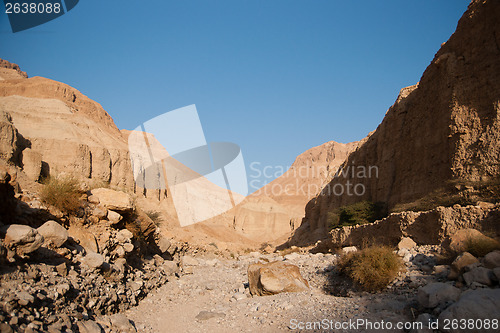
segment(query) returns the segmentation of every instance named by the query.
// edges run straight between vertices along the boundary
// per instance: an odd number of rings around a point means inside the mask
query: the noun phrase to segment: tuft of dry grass
[[[74,212],[81,207],[80,197],[81,195],[78,182],[75,178],[67,176],[65,177],[52,177],[48,178],[43,182],[44,186],[40,194],[43,201],[57,208],[64,213],[69,213]]]
[[[496,250],[500,250],[500,243],[493,239],[485,237],[470,237],[466,239],[464,246],[464,252],[468,252],[477,257],[482,257],[491,252]]]
[[[339,263],[340,271],[349,276],[360,289],[370,292],[374,292],[384,289],[389,283],[395,279],[402,268],[402,259],[389,248],[384,246],[372,246],[362,250],[348,254],[342,257]]]

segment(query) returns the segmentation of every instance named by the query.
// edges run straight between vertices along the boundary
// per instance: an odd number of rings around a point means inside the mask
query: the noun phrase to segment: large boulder
[[[5,235],[4,242],[4,246],[13,251],[18,255],[22,257],[24,255],[35,251],[43,244],[44,240],[43,236],[35,229],[25,225],[11,224],[13,225],[7,225],[0,228],[0,234]]]
[[[494,251],[489,253],[483,258],[483,262],[485,267],[493,269],[493,268],[500,267],[500,251]]]
[[[482,326],[480,330],[476,325],[475,329],[465,330],[468,332],[488,332],[496,331],[495,329],[485,330],[485,325],[487,319],[491,325],[492,320],[500,318],[500,289],[478,289],[476,290],[471,290],[463,293],[458,301],[442,312],[439,317],[440,330],[444,332],[458,333],[459,332],[466,332],[460,326],[456,328],[452,327],[442,327],[446,320],[455,320],[459,322],[463,319],[469,320],[473,320],[475,324],[479,323],[481,321]]]
[[[420,304],[421,305],[426,308],[433,308],[441,304],[452,301],[456,301],[460,295],[460,289],[457,288],[445,283],[438,283],[429,284],[419,289],[417,295],[417,299]]]
[[[50,220],[46,222],[36,230],[45,238],[45,244],[51,244],[56,247],[61,247],[65,243],[68,238],[68,232],[65,228],[55,221]]]
[[[462,229],[453,234],[449,239],[449,247],[453,252],[458,253],[470,250],[467,248],[472,247],[476,244],[480,245],[485,244],[483,245],[491,244],[492,247],[496,244],[500,245],[496,240],[484,235],[479,231],[475,229]]]
[[[106,208],[114,211],[123,212],[132,211],[134,207],[133,202],[131,198],[127,193],[106,188],[98,188],[91,191],[92,196],[98,199],[100,204]]]
[[[252,295],[271,295],[286,292],[299,292],[307,290],[309,287],[308,283],[301,275],[298,267],[294,265],[289,264],[279,261],[267,263],[257,263],[249,265],[248,270],[249,288]]]

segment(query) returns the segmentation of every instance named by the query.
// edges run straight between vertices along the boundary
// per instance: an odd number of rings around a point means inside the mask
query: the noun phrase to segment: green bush
[[[64,213],[70,213],[76,211],[81,207],[79,185],[76,179],[66,176],[68,177],[58,177],[60,178],[52,177],[48,178],[43,182],[44,186],[41,192],[41,198],[44,202],[57,208]]]
[[[349,276],[358,287],[366,291],[373,292],[384,289],[392,281],[396,278],[402,267],[402,259],[388,247],[380,246],[372,246],[359,251],[350,253],[342,257],[339,263],[339,267],[340,271]]]
[[[387,212],[386,205],[380,201],[375,203],[367,201],[362,201],[351,205],[343,206],[336,210],[328,213],[328,221],[330,229],[337,228],[344,226],[372,223],[387,216]]]

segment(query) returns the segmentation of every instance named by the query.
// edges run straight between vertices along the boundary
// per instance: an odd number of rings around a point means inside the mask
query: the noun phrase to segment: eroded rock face
[[[286,292],[298,292],[307,290],[310,287],[308,283],[301,275],[298,267],[294,265],[284,263],[279,261],[268,263],[257,263],[249,265],[248,270],[249,287],[252,295],[271,295]]]
[[[0,80],[0,112],[8,112],[13,120],[11,126],[0,116],[0,129],[3,138],[0,142],[0,154],[14,154],[3,149],[13,145],[16,130],[27,140],[32,151],[41,155],[45,175],[57,175],[62,172],[133,190],[134,182],[129,158],[127,142],[115,125],[107,112],[98,104],[71,87],[61,83],[40,77],[27,79],[8,79]],[[35,178],[39,164],[37,157],[27,153],[23,158],[28,162],[26,171],[31,178]]]
[[[456,31],[437,53],[417,85],[402,90],[395,104],[388,110],[384,119],[375,132],[354,152],[349,156],[344,165],[354,169],[376,167],[371,174],[364,177],[349,174],[345,177],[337,177],[323,190],[323,194],[312,200],[306,208],[306,221],[310,227],[309,234],[322,229],[322,235],[327,233],[328,213],[338,207],[364,200],[387,203],[389,207],[419,199],[436,190],[446,188],[448,181],[454,179],[477,181],[491,179],[500,173],[498,161],[500,157],[500,90],[500,43],[498,39],[500,32],[500,3],[496,1],[473,1],[459,22]],[[336,195],[334,190],[337,185],[346,189],[349,182],[355,185],[359,184],[364,190],[360,195]]]

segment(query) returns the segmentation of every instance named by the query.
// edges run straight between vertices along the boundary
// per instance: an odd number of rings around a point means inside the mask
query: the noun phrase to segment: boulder
[[[417,299],[420,305],[426,308],[434,308],[439,305],[451,301],[455,301],[459,298],[460,294],[460,289],[457,288],[445,283],[438,283],[431,283],[419,289],[417,295]]]
[[[16,252],[17,255],[22,256],[35,251],[43,244],[44,240],[43,236],[35,229],[25,225],[11,224],[13,225],[7,225],[0,228],[0,234],[5,235],[4,242],[3,240],[4,246]]]
[[[499,242],[491,238],[484,235],[479,231],[475,229],[463,229],[458,231],[450,237],[449,242],[449,248],[456,253],[460,253],[466,251],[468,251],[468,247],[473,243],[494,244]]]
[[[470,290],[463,293],[458,301],[447,308],[440,314],[438,320],[440,325],[439,329],[444,332],[457,333],[465,331],[459,327],[455,328],[450,327],[446,329],[442,326],[446,319],[459,321],[462,319],[473,320],[476,324],[477,320],[482,320],[483,326],[486,320],[492,321],[490,320],[500,318],[500,289],[478,289],[474,290]],[[467,332],[482,332],[485,330],[476,329],[471,330],[467,330]]]
[[[411,238],[407,237],[403,237],[399,243],[398,244],[398,248],[399,250],[406,249],[411,249],[415,247],[417,245]]]
[[[103,266],[104,262],[104,257],[100,254],[93,252],[89,252],[86,256],[82,258],[82,264],[94,269],[97,269]]]
[[[465,281],[468,286],[472,285],[474,282],[489,286],[493,284],[491,277],[492,277],[493,272],[489,269],[482,267],[477,267],[463,274],[463,277]]]
[[[281,261],[276,261],[269,263],[257,263],[249,265],[248,272],[249,287],[252,295],[269,295],[287,292],[299,292],[307,290],[309,287],[308,282],[301,276],[298,266],[287,264]]]
[[[123,218],[120,214],[114,211],[110,210],[109,210],[107,214],[107,218],[112,224],[116,224],[120,222]]]
[[[479,262],[479,260],[471,254],[467,252],[465,252],[456,257],[456,259],[452,262],[451,267],[450,273],[448,276],[449,279],[456,279],[466,266]]]
[[[56,247],[61,247],[65,243],[68,238],[68,232],[65,228],[55,221],[50,220],[46,222],[36,230],[44,237],[45,244],[51,244]]]
[[[488,253],[483,259],[483,263],[485,267],[493,269],[493,268],[500,267],[500,252],[499,250]]]
[[[134,207],[133,202],[131,198],[127,193],[106,188],[99,188],[91,190],[91,195],[96,197],[101,205],[110,210],[121,212],[125,212],[132,211]]]

